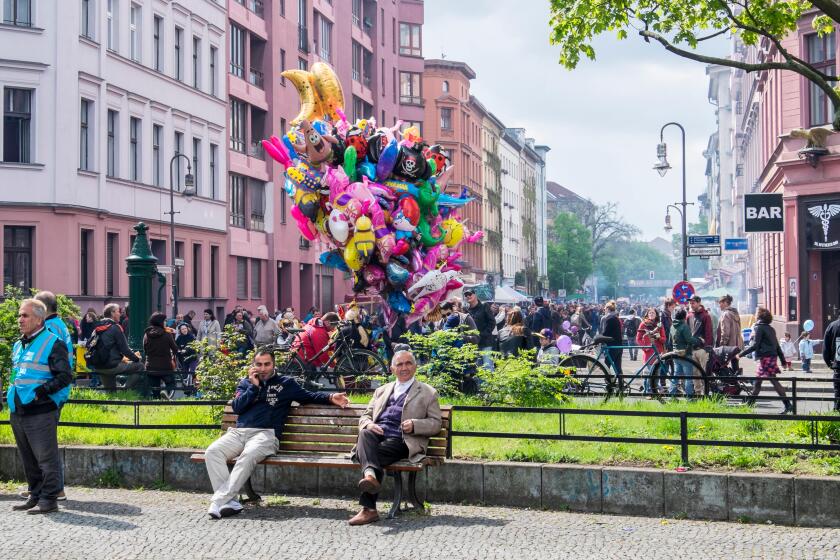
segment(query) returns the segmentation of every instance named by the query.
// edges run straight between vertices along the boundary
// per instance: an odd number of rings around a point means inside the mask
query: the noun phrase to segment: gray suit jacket
[[[414,425],[413,433],[402,435],[409,451],[409,461],[419,463],[425,458],[430,437],[436,435],[441,429],[441,411],[436,390],[432,387],[415,379],[406,396],[402,414],[402,420],[412,420]],[[378,388],[359,421],[359,431],[364,430],[368,425],[377,421],[386,407],[396,383],[390,382]],[[351,454],[355,457],[355,446]]]

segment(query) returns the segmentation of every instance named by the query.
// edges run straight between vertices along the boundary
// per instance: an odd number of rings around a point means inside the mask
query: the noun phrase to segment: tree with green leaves
[[[602,280],[599,288],[607,294],[614,294],[620,296],[630,293],[638,294],[644,292],[650,295],[657,295],[662,292],[662,288],[628,288],[630,280],[645,280],[649,279],[650,272],[654,272],[655,279],[677,281],[680,275],[675,261],[643,241],[622,241],[610,245],[599,257],[596,266]]]
[[[626,39],[631,31],[647,42],[655,41],[671,53],[694,61],[731,67],[749,72],[769,70],[787,70],[803,76],[822,90],[832,102],[834,109],[833,128],[840,131],[840,95],[833,85],[840,77],[816,68],[797,53],[788,51],[782,44],[782,38],[797,31],[800,20],[814,9],[811,26],[820,35],[832,33],[840,20],[840,4],[835,0],[613,0],[551,0],[551,42],[561,48],[560,63],[571,70],[579,64],[582,55],[591,60],[595,59],[593,39],[604,32],[615,32],[619,39]],[[697,50],[699,43],[728,33],[736,36],[746,45],[767,48],[772,55],[751,61],[704,55]]]
[[[579,219],[576,215],[568,212],[561,212],[555,218],[554,222],[551,226],[553,230],[552,241],[549,241],[547,249],[549,288],[553,290],[564,289],[569,293],[579,291],[588,276],[592,273],[593,267],[592,249],[593,249],[590,231]]]

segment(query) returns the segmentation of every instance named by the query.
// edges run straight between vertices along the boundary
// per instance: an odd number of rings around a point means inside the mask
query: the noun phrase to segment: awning
[[[496,286],[493,301],[500,303],[519,303],[530,299],[528,296],[521,293],[512,288],[503,286]]]

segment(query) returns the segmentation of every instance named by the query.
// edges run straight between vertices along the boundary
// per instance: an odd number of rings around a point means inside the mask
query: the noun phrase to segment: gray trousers
[[[58,494],[63,490],[62,464],[57,439],[57,429],[60,411],[55,410],[46,413],[31,415],[10,414],[10,421],[18,451],[21,457],[31,499],[47,506],[55,505]]]
[[[220,507],[238,496],[240,489],[251,476],[257,464],[266,457],[277,452],[279,445],[274,429],[250,428],[240,428],[230,427],[224,435],[209,446],[205,453],[205,463],[214,493],[211,501]],[[232,470],[228,471],[227,460],[237,458]]]
[[[137,362],[120,362],[115,368],[95,368],[95,373],[100,376],[103,387],[111,390],[116,389],[116,375],[120,375],[127,374],[126,389],[129,390],[134,389],[141,384],[143,376],[137,374],[146,370],[143,363],[139,361]]]

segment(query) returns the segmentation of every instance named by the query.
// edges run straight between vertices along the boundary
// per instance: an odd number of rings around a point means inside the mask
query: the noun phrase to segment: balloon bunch
[[[281,73],[296,85],[301,98],[301,109],[290,130],[280,138],[273,136],[262,143],[267,153],[285,167],[284,191],[294,202],[291,213],[303,237],[311,241],[320,239],[330,248],[319,256],[321,263],[354,274],[353,292],[381,296],[390,327],[403,315],[409,325],[426,316],[463,284],[459,278],[460,245],[480,240],[484,232],[470,232],[461,220],[457,210],[472,200],[464,190],[456,197],[444,193],[452,167],[440,146],[427,146],[414,126],[399,132],[400,122],[391,128],[377,127],[374,118],[348,122],[343,111],[344,100],[340,83],[329,65],[320,62],[313,65],[311,71],[287,70]]]

